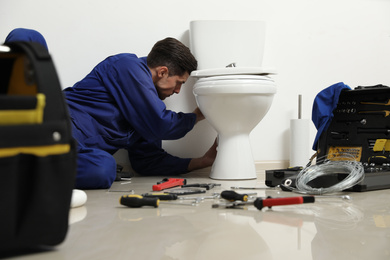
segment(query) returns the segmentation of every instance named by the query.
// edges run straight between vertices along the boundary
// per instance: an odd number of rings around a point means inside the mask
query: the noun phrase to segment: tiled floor
[[[175,205],[161,203],[159,207],[130,208],[119,205],[119,198],[127,192],[100,190],[87,190],[88,200],[85,206],[71,210],[69,231],[66,240],[53,251],[14,257],[12,259],[66,260],[89,259],[189,259],[300,259],[344,259],[390,259],[390,190],[375,191],[360,193],[343,193],[350,195],[353,200],[329,199],[316,199],[315,204],[306,204],[274,207],[260,211],[252,206],[241,209],[212,208],[211,205],[219,200],[205,200],[196,206]],[[191,173],[185,176],[187,183],[220,183],[222,187],[216,187],[206,193],[209,194],[229,189],[233,186],[253,186],[264,187],[264,172],[259,172],[257,180],[241,181],[218,181],[209,179],[205,173]],[[119,190],[134,190],[136,195],[151,191],[152,185],[163,178],[145,177],[134,177],[130,183],[115,182],[112,189]],[[277,197],[298,195],[274,189],[256,190],[258,196],[268,196]],[[244,190],[237,190],[241,193],[250,191]]]

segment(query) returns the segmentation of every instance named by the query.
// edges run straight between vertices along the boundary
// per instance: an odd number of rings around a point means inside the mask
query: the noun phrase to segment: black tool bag
[[[11,44],[0,46],[0,256],[6,254],[20,250],[59,245],[65,239],[68,228],[68,217],[76,170],[76,153],[75,144],[71,134],[70,118],[60,85],[51,57],[45,48],[38,44],[25,42],[16,42]]]
[[[345,90],[340,93],[339,100],[336,108],[333,112],[334,116],[328,128],[321,135],[318,144],[318,158],[326,157],[328,159],[337,160],[345,154],[353,156],[355,160],[363,163],[365,174],[365,178],[362,182],[351,188],[354,191],[365,191],[390,188],[390,87],[382,85],[376,85],[374,86],[358,87],[352,90]]]
[[[343,90],[340,94],[337,106],[333,112],[334,116],[328,128],[320,137],[318,147],[319,157],[327,155],[329,159],[337,158],[340,154],[347,153],[351,155],[358,161],[365,163],[372,163],[382,165],[382,162],[386,162],[384,159],[390,155],[390,143],[386,144],[388,139],[390,141],[390,88],[383,85],[365,87],[358,87],[352,90]],[[389,164],[390,160],[386,160]]]

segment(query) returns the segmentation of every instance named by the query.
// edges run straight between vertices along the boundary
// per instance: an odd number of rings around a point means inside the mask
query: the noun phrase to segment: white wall
[[[277,68],[278,74],[275,78],[279,88],[269,113],[251,134],[255,161],[281,161],[289,159],[289,120],[297,117],[297,103],[299,94],[303,94],[303,118],[311,118],[312,103],[316,94],[327,86],[342,81],[352,87],[382,83],[390,86],[390,0],[242,0],[198,0],[194,1],[172,0],[163,1],[149,0],[136,1],[120,0],[68,0],[64,1],[48,0],[0,0],[0,41],[4,40],[9,31],[16,27],[32,28],[41,32],[46,38],[63,87],[71,86],[86,75],[96,64],[107,56],[121,52],[131,52],[141,56],[145,56],[156,41],[169,36],[177,38],[189,45],[188,30],[190,21],[201,19],[265,20],[267,24],[267,32],[264,65]],[[170,152],[178,156],[187,157],[201,156],[212,143],[215,137],[215,131],[206,122],[202,122],[182,140],[165,142],[164,146]],[[166,101],[168,108],[178,111],[191,112],[196,105],[192,92],[193,81],[189,80],[180,94]],[[316,130],[312,124],[310,140],[314,140]]]

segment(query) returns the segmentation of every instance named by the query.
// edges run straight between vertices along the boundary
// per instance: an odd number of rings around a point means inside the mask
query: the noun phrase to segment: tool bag
[[[347,154],[355,160],[363,164],[365,178],[360,182],[347,190],[351,191],[362,192],[374,190],[386,189],[390,189],[390,87],[379,84],[374,86],[359,86],[354,89],[343,89],[340,93],[336,107],[332,112],[333,116],[328,127],[322,132],[318,140],[317,151],[317,164],[319,164],[326,159],[336,161],[346,160],[345,154]],[[266,185],[272,187],[282,184],[289,180],[289,186],[295,187],[295,180],[302,167],[296,167],[287,169],[266,170]],[[329,187],[338,183],[344,179],[347,174],[335,172],[333,175],[320,176],[307,184],[313,188],[323,187]]]
[[[5,45],[0,45],[0,255],[21,250],[38,248],[57,245],[65,239],[67,233],[69,212],[76,171],[76,154],[75,143],[72,137],[68,110],[51,57],[45,48],[36,43],[22,42],[16,42]]]
[[[390,188],[390,87],[379,84],[374,86],[359,86],[352,90],[343,90],[340,94],[337,106],[333,112],[334,116],[328,128],[321,134],[318,144],[318,158],[326,158],[332,160],[342,160],[343,154],[348,154],[363,164],[365,173],[365,179],[351,189],[354,191],[366,191]]]
[[[355,160],[365,163],[371,163],[380,158],[388,157],[390,153],[390,88],[383,85],[376,85],[365,87],[360,86],[352,90],[345,90],[341,91],[337,105],[333,112],[334,116],[328,128],[321,134],[318,145],[318,150],[319,156],[326,156],[330,159],[337,159],[340,154],[347,153],[353,156]],[[389,143],[386,144],[388,139]]]

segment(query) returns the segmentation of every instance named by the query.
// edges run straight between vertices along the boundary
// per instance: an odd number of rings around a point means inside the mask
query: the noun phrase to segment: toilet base
[[[257,177],[255,166],[254,162],[249,138],[249,134],[241,134],[237,135],[219,135],[218,142],[218,149],[217,156],[211,170],[210,177],[211,179],[224,180],[239,180],[256,179]]]

